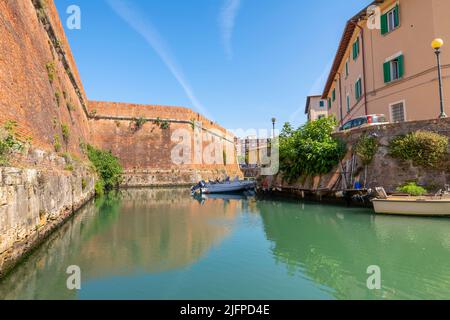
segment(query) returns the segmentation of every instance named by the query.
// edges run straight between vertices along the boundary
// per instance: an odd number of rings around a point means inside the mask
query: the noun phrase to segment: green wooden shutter
[[[404,74],[404,56],[402,55],[398,57],[399,74],[399,78],[402,78]]]
[[[336,93],[335,89],[333,89],[332,96],[332,100],[335,101],[336,99]]]
[[[385,62],[383,66],[384,72],[384,81],[385,83],[389,83],[391,80],[391,62],[389,61],[387,62]]]
[[[357,102],[359,99],[359,92],[358,88],[359,86],[359,82],[358,80],[355,84],[355,98]]]
[[[387,14],[385,14],[381,16],[381,34],[383,35],[387,33],[388,33],[388,23]]]
[[[354,42],[353,47],[353,60],[356,60],[358,58],[359,52],[359,38],[356,38],[358,39]]]
[[[398,27],[400,23],[399,18],[399,5],[397,4],[395,8],[394,13],[395,27]]]
[[[328,109],[331,109],[331,98],[328,98]]]

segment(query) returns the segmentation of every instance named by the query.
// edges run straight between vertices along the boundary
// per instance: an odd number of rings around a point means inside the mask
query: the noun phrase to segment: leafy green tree
[[[329,117],[310,122],[294,131],[289,124],[285,124],[280,135],[280,167],[284,178],[291,182],[303,175],[312,176],[329,173],[339,162],[345,154],[346,147],[344,142],[333,137],[332,134],[337,124],[334,117]]]

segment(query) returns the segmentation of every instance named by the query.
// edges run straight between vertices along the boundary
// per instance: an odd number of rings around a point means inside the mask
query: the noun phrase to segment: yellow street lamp
[[[442,82],[441,65],[440,58],[441,48],[444,44],[443,40],[439,38],[437,38],[433,40],[431,45],[435,52],[437,58],[438,74],[439,86],[440,106],[440,114],[439,118],[446,118],[447,116],[445,113],[444,108],[443,89]]]
[[[436,49],[440,49],[444,44],[444,41],[442,39],[438,38],[437,38],[432,41],[432,48],[436,50]]]

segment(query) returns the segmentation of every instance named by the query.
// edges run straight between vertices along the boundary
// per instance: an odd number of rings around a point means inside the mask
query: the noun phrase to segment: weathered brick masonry
[[[1,30],[0,45],[0,90],[0,124],[12,119],[18,123],[18,132],[23,136],[32,138],[34,147],[49,151],[54,149],[55,136],[62,142],[61,125],[68,125],[70,133],[70,138],[64,150],[83,158],[79,142],[88,142],[102,149],[110,150],[118,156],[124,167],[128,176],[135,174],[140,177],[139,185],[190,183],[199,178],[216,178],[225,174],[241,175],[232,150],[233,136],[228,134],[226,130],[188,108],[161,106],[147,106],[118,103],[91,102],[87,100],[70,47],[53,1],[46,1],[43,9],[39,0],[27,0],[13,1],[9,0],[0,4],[0,26]],[[227,151],[227,166],[220,163],[209,166],[201,163],[176,165],[171,161],[171,151],[175,145],[172,138],[174,130],[184,128],[192,131],[192,120],[201,123],[203,135],[214,131],[214,138],[222,137],[223,146]],[[133,130],[133,119],[141,117],[148,119],[160,119],[169,123],[169,128],[161,129],[150,121],[139,130]],[[54,65],[54,79],[50,81],[48,71],[48,63]],[[144,174],[150,179],[146,182],[141,178]],[[129,185],[136,184],[127,179]],[[209,144],[205,140],[204,147]]]
[[[171,107],[101,102],[90,102],[88,107],[95,116],[91,123],[92,135],[94,143],[103,149],[110,150],[120,158],[126,172],[124,184],[130,186],[185,184],[190,184],[201,179],[213,179],[227,175],[232,176],[241,175],[236,159],[234,141],[234,136],[216,124],[189,109],[178,107]],[[177,132],[185,133],[189,138],[187,142],[190,161],[182,164],[173,161],[173,153],[176,146],[181,142],[177,138]],[[217,152],[220,159],[208,162],[204,155],[213,143],[220,146]],[[147,120],[140,129],[136,129],[136,120],[141,118]],[[166,120],[169,126],[164,129],[158,121]],[[211,155],[216,156],[216,150]]]
[[[80,155],[79,142],[90,140],[88,121],[77,93],[62,62],[64,58],[69,63],[71,71],[80,91],[80,96],[85,97],[81,81],[60,21],[53,3],[49,0],[46,9],[52,29],[56,32],[56,37],[64,51],[55,49],[53,43],[57,39],[51,39],[39,18],[37,11],[31,0],[8,1],[0,1],[0,124],[10,120],[16,121],[18,125],[18,132],[25,137],[32,137],[34,146],[52,151],[55,135],[62,135],[61,124],[66,124],[70,131],[70,139],[68,143],[68,151]],[[53,82],[49,80],[47,69],[49,65],[54,65]],[[58,105],[56,95],[60,95]]]

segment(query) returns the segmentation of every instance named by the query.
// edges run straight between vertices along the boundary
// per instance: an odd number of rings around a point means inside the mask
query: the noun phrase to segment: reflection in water
[[[267,238],[273,242],[272,250],[276,259],[286,264],[290,274],[300,273],[317,283],[326,286],[335,299],[371,299],[375,298],[392,299],[437,299],[450,297],[450,221],[439,219],[422,219],[361,214],[356,209],[354,214],[343,208],[338,209],[316,205],[308,205],[299,215],[299,205],[264,202],[259,205]],[[366,283],[368,276],[366,271],[369,265],[376,265],[381,268],[382,290],[367,291]]]
[[[59,230],[33,255],[0,285],[0,298],[44,299],[47,292],[36,289],[53,285],[55,290],[61,289],[61,293],[50,292],[51,297],[72,298],[72,294],[62,285],[67,277],[64,270],[70,265],[78,265],[83,272],[83,280],[116,275],[124,275],[142,272],[149,273],[157,273],[186,267],[200,259],[212,247],[229,235],[235,215],[240,212],[239,202],[209,201],[200,207],[191,199],[188,191],[181,189],[144,189],[121,190],[118,194],[112,194],[86,206],[69,222]]]
[[[195,199],[185,189],[133,189],[121,191],[90,203],[51,237],[11,274],[0,283],[0,299],[90,299],[97,298],[174,299],[364,299],[395,298],[450,298],[450,220],[375,216],[367,210],[281,201],[257,201],[252,197],[235,195],[219,196],[207,196]],[[66,290],[66,267],[77,264],[82,269],[82,290],[78,292]],[[367,268],[371,265],[381,266],[383,290],[371,291],[366,288]]]

